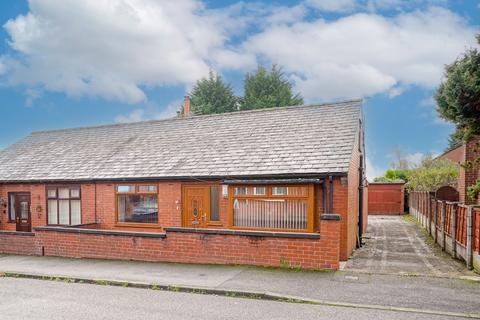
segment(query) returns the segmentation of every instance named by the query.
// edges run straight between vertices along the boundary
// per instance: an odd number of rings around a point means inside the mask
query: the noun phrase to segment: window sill
[[[193,233],[205,234],[226,235],[248,236],[269,237],[295,238],[320,239],[320,233],[294,232],[272,231],[261,231],[233,229],[219,229],[197,228],[171,227],[168,227],[164,229],[166,230],[168,237],[168,232]]]
[[[148,228],[157,229],[161,229],[161,226],[158,224],[137,223],[121,223],[117,222],[115,225],[115,227],[120,227],[139,228]]]
[[[44,227],[34,227],[35,231],[43,231],[50,232],[48,231],[59,232],[69,233],[86,234],[98,235],[121,236],[129,236],[149,238],[160,238],[162,239],[166,237],[165,233],[154,233],[140,232],[122,231],[116,230],[94,229],[71,228],[65,227],[56,227],[46,226]]]

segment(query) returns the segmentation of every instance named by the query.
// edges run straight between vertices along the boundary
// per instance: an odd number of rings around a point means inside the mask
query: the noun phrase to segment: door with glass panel
[[[190,227],[199,228],[206,227],[209,219],[210,212],[210,186],[202,186],[184,186],[183,193],[183,202],[184,224],[185,227]]]
[[[30,193],[17,193],[15,194],[11,194],[11,198],[10,203],[15,213],[16,231],[31,232],[31,223],[30,200]]]

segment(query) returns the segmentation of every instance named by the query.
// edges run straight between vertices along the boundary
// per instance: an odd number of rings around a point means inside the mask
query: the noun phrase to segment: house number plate
[[[192,225],[197,225],[201,223],[198,221],[192,221]]]

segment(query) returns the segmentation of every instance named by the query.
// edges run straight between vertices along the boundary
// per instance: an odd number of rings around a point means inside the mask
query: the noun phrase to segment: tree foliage
[[[418,191],[434,191],[443,186],[451,186],[456,187],[457,179],[459,172],[459,168],[457,164],[449,160],[437,159],[433,159],[430,157],[425,157],[419,166],[409,171],[408,176],[408,181],[406,185],[407,189]]]
[[[197,81],[197,82],[190,94],[191,104],[191,112],[195,114],[211,114],[229,112],[234,111],[238,109],[237,103],[238,99],[235,95],[230,84],[225,83],[222,77],[218,74],[212,71],[210,71],[208,78],[203,78]]]
[[[476,48],[468,50],[455,61],[451,64],[446,66],[445,71],[445,80],[439,87],[435,95],[435,99],[438,105],[437,109],[441,117],[453,123],[457,126],[457,130],[451,138],[451,144],[461,140],[466,141],[473,135],[480,134],[480,53]],[[477,40],[480,45],[480,35],[477,35]]]
[[[247,74],[244,81],[244,95],[241,100],[240,109],[244,110],[265,108],[290,106],[303,104],[303,97],[299,94],[293,94],[292,85],[288,80],[282,70],[275,65],[273,65],[270,72],[260,65],[254,74]]]
[[[399,182],[403,181],[404,182],[408,182],[409,175],[410,171],[409,169],[388,169],[383,177],[378,177],[374,179],[374,182]]]

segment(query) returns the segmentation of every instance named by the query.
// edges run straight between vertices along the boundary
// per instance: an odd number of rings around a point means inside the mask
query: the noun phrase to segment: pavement
[[[35,281],[35,286],[41,286],[37,280],[11,279],[11,277],[26,277],[58,281],[43,281],[43,285],[48,287],[60,283],[82,291],[85,284],[69,284],[64,282],[84,282],[144,288],[161,288],[167,291],[201,292],[224,296],[256,297],[277,304],[281,301],[299,302],[326,307],[321,312],[333,312],[330,307],[384,312],[401,313],[405,313],[405,317],[415,314],[421,318],[426,315],[451,318],[456,316],[480,318],[480,278],[464,268],[462,264],[437,251],[433,245],[428,243],[428,238],[422,238],[419,226],[400,217],[376,217],[370,220],[369,232],[371,237],[364,248],[358,250],[342,271],[301,271],[241,266],[203,265],[86,259],[0,255],[0,272],[5,276],[0,281],[0,302],[3,296],[9,296],[3,284],[12,281]],[[95,291],[99,286],[88,285]]]

